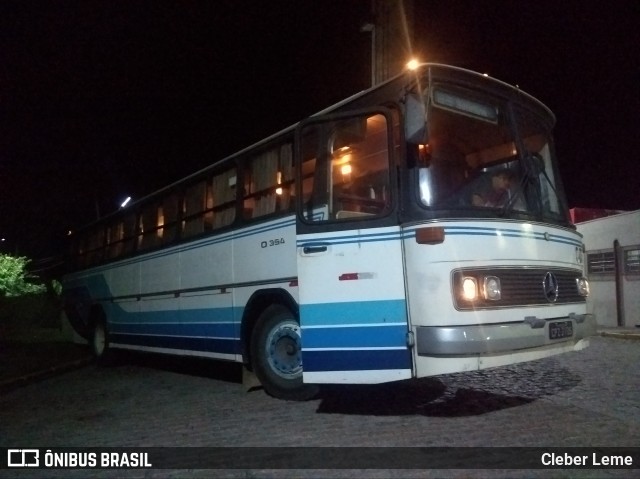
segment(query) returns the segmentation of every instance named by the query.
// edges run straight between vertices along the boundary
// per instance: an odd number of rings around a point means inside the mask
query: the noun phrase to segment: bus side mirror
[[[405,107],[405,138],[408,143],[415,144],[427,144],[426,116],[426,107],[421,97],[415,94],[408,94],[406,98]]]

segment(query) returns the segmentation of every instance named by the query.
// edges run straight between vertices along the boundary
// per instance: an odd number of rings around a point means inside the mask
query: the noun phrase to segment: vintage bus
[[[254,373],[268,393],[279,398],[299,400],[313,397],[322,383],[378,383],[507,365],[584,348],[595,331],[595,318],[585,312],[589,286],[584,274],[584,245],[569,218],[552,139],[553,115],[543,104],[517,88],[482,74],[446,65],[425,64],[349,98],[77,231],[72,237],[68,272],[63,281],[64,313],[79,334],[88,339],[99,360],[118,348],[241,362]]]

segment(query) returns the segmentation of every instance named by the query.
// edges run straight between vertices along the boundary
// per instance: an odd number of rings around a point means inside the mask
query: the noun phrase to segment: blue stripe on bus
[[[210,352],[228,354],[240,354],[242,348],[239,340],[233,339],[228,340],[211,338],[197,338],[173,336],[163,336],[133,335],[116,333],[109,336],[110,342],[125,345],[150,347],[172,349],[189,351]]]
[[[399,369],[411,369],[412,365],[410,352],[407,348],[403,350],[358,350],[310,351],[303,352],[303,368],[305,372],[342,371],[355,371],[376,370]]]
[[[524,231],[518,229],[498,228],[473,227],[459,226],[447,226],[445,229],[445,234],[467,236],[496,236],[531,239],[541,240],[579,246],[583,245],[579,239],[544,232]]]
[[[302,343],[303,351],[310,348],[345,348],[406,347],[406,340],[407,328],[406,323],[402,325],[392,325],[386,326],[382,325],[370,327],[358,327],[360,326],[348,327],[308,328],[303,330],[302,337]]]
[[[315,239],[307,237],[297,240],[297,246],[299,247],[306,244],[310,241],[315,241],[332,244],[343,244],[369,242],[392,241],[401,239],[401,233],[398,229],[388,232],[382,232],[365,234],[351,235],[345,235],[329,237],[323,237]]]
[[[407,323],[406,303],[403,298],[395,300],[365,301],[357,301],[341,303],[300,304],[300,310],[303,332],[306,333],[305,327],[314,326],[351,325],[397,323]]]
[[[580,239],[556,234],[543,232],[525,231],[516,229],[492,227],[454,226],[445,226],[445,235],[466,236],[498,236],[515,238],[532,239],[539,241],[545,241],[573,245],[581,247],[582,243]],[[335,236],[329,237],[313,238],[307,237],[297,240],[298,247],[312,241],[316,241],[334,245],[339,244],[362,243],[370,242],[393,241],[401,239],[407,239],[415,237],[415,229],[401,231],[396,231],[381,233]]]
[[[111,342],[133,346],[140,346],[173,349],[197,352],[206,352],[228,354],[240,354],[242,349],[238,335],[239,323],[233,322],[234,308],[219,308],[131,312],[126,312],[116,304],[112,304],[109,325]]]

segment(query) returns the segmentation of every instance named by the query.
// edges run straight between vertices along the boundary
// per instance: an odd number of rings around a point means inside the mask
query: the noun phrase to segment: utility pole
[[[413,17],[414,13],[413,0],[371,0],[371,10],[370,15],[371,21],[361,27],[361,32],[369,32],[371,36],[371,86],[378,84],[398,74],[404,69],[406,64],[412,56],[413,50]]]

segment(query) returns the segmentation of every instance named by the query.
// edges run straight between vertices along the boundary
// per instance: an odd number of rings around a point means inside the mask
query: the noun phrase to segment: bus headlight
[[[500,279],[495,276],[488,276],[484,277],[483,286],[484,286],[483,291],[485,299],[493,301],[501,300],[501,286]]]
[[[476,279],[472,277],[463,277],[461,281],[461,296],[464,300],[469,301],[473,301],[477,298],[478,294],[478,290],[477,283]]]
[[[459,270],[453,272],[452,280],[453,284],[454,300],[456,307],[464,309],[480,307],[488,308],[495,307],[495,303],[502,300],[502,284],[499,277],[491,274],[489,271],[465,271]]]
[[[588,296],[590,292],[589,287],[589,283],[587,279],[583,277],[578,277],[580,278],[576,278],[576,283],[578,292],[581,296],[586,297]]]

